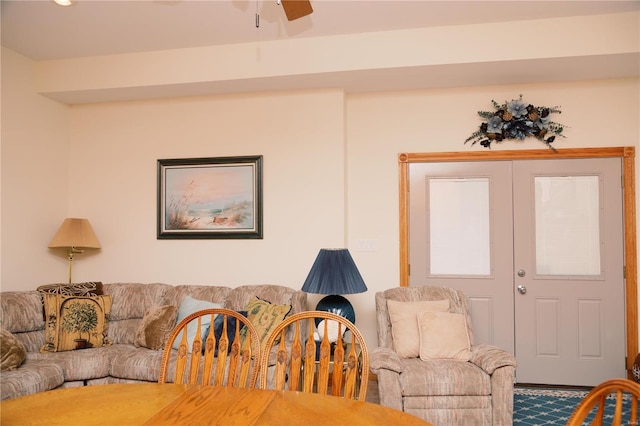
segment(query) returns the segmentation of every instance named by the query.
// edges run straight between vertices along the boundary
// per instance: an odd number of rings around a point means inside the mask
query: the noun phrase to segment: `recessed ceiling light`
[[[71,0],[54,0],[56,4],[63,6],[67,6],[71,5]]]

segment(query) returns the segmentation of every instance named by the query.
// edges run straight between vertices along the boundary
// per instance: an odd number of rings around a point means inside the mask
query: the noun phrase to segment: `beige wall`
[[[398,196],[397,153],[406,152],[483,150],[462,144],[481,122],[475,111],[491,108],[491,100],[510,100],[522,93],[526,101],[545,106],[561,105],[563,113],[555,119],[567,125],[566,138],[556,141],[557,147],[637,146],[640,139],[640,83],[637,78],[559,83],[470,87],[416,91],[346,94],[339,90],[291,91],[165,99],[66,106],[35,94],[32,62],[12,52],[2,50],[2,217],[1,290],[30,290],[41,284],[67,280],[65,253],[45,248],[64,217],[77,216],[89,218],[104,248],[78,257],[74,269],[74,281],[88,280],[229,285],[277,283],[300,288],[319,248],[349,246],[370,291],[349,297],[356,307],[357,322],[370,345],[375,345],[374,293],[398,284]],[[156,240],[156,159],[263,154],[264,160],[264,240]],[[529,139],[522,143],[508,141],[493,149],[526,149],[545,148],[538,140]],[[376,240],[377,251],[356,251],[360,239]],[[309,295],[309,305],[313,307],[320,297]]]
[[[369,327],[375,320],[374,292],[399,284],[398,181],[397,154],[403,152],[435,152],[481,150],[486,149],[477,145],[473,147],[462,143],[482,122],[475,112],[479,110],[491,110],[491,99],[501,102],[523,95],[525,101],[542,106],[561,106],[562,114],[552,116],[555,120],[568,126],[565,139],[558,139],[553,143],[559,148],[570,148],[620,146],[638,146],[640,139],[640,85],[638,79],[622,79],[564,83],[471,87],[437,90],[349,95],[347,99],[348,205],[348,239],[351,248],[358,239],[378,239],[378,252],[355,252],[354,257],[366,280],[369,290],[366,294],[352,296],[359,318],[363,319],[368,342],[375,342],[375,326]],[[539,140],[530,138],[523,142],[505,141],[491,149],[547,149]],[[635,163],[638,169],[638,152]]]
[[[39,283],[65,279],[65,266],[48,252],[47,245],[62,220],[68,214],[69,192],[68,182],[69,166],[69,107],[36,94],[33,62],[3,47],[1,53],[2,68],[1,157],[1,242],[2,248],[0,289],[7,290],[35,288]],[[51,275],[61,267],[61,272]]]
[[[70,182],[70,212],[80,212],[90,219],[103,246],[100,253],[78,259],[75,277],[83,280],[159,282],[222,285],[262,283],[279,283],[294,287],[300,287],[320,247],[343,246],[345,242],[344,109],[343,94],[339,89],[321,92],[279,93],[101,104],[73,107],[70,113],[71,140],[70,175],[79,177]],[[234,156],[239,155],[263,155],[264,240],[156,240],[157,159]]]

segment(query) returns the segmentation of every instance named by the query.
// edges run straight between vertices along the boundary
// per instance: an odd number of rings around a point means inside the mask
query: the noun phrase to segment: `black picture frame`
[[[263,156],[248,156],[172,159],[158,159],[157,164],[157,239],[263,239],[262,172]]]

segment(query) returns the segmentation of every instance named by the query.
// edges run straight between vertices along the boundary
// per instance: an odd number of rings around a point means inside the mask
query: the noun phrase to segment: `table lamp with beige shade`
[[[68,259],[69,261],[69,285],[72,281],[72,264],[74,259],[74,255],[83,253],[85,248],[90,248],[97,249],[101,248],[100,244],[88,220],[83,218],[66,218],[49,244],[47,248],[65,248],[69,249]]]

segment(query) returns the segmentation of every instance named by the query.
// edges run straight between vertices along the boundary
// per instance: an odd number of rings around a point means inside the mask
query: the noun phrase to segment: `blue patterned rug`
[[[571,390],[516,387],[514,391],[514,411],[513,422],[514,426],[565,425],[572,413],[583,398],[588,392],[584,390]],[[609,419],[609,425],[613,414],[615,399],[609,398],[612,402],[605,405],[605,419]],[[630,407],[630,398],[624,400],[623,411],[623,418],[628,418]],[[590,424],[594,412],[587,417],[585,424]]]

